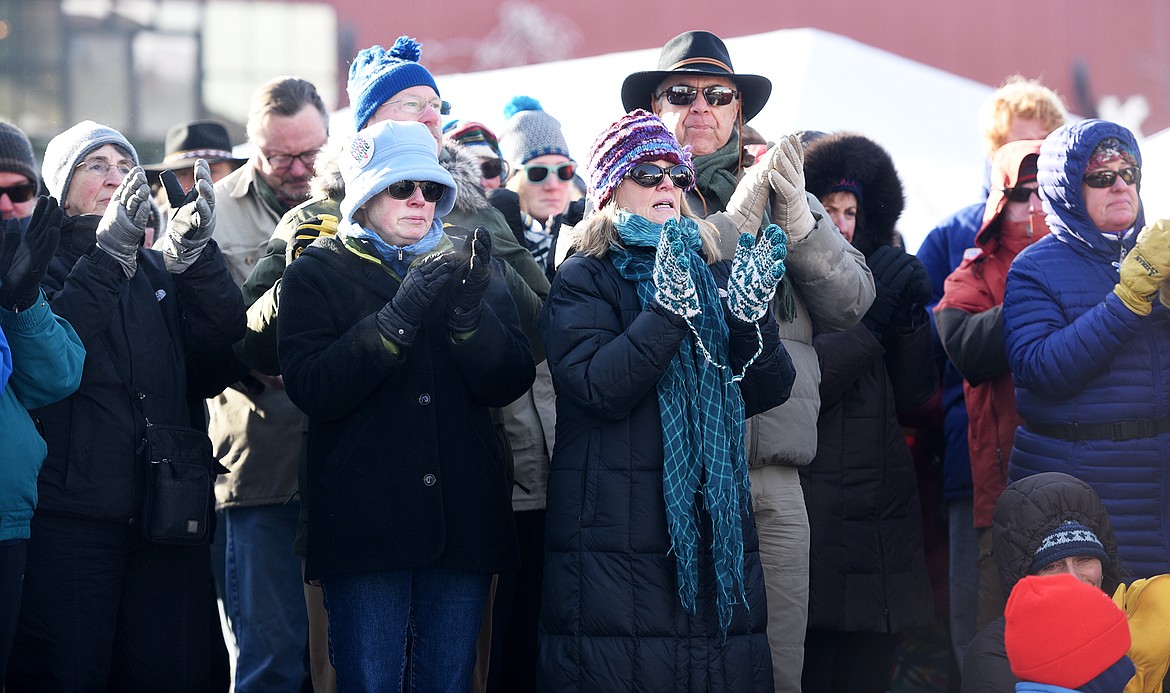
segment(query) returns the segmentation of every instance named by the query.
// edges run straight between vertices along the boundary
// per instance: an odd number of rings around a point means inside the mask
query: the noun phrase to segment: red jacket
[[[945,281],[944,296],[935,308],[936,325],[945,350],[964,378],[964,395],[969,417],[968,437],[974,493],[974,527],[990,527],[995,503],[1005,487],[1008,473],[1008,459],[1017,426],[1023,424],[1016,410],[1014,388],[1004,345],[1002,309],[1007,272],[1012,261],[1023,249],[1048,233],[1042,214],[1034,214],[1029,222],[1007,222],[1002,216],[1008,202],[1003,189],[1017,185],[1021,165],[1028,156],[1038,154],[1042,140],[1025,140],[1006,144],[996,152],[992,168],[990,190],[982,226],[975,239],[981,253],[966,259]]]

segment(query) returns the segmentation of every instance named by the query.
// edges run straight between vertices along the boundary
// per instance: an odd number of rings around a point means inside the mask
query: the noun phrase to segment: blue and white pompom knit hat
[[[532,159],[545,155],[559,155],[571,158],[566,140],[563,135],[559,121],[544,111],[539,101],[529,96],[516,96],[511,99],[505,107],[503,112],[507,121],[499,136],[499,146],[505,158],[513,168],[517,169]]]
[[[343,223],[353,223],[353,213],[375,195],[383,191],[391,184],[405,180],[438,182],[447,188],[436,205],[435,216],[438,220],[449,213],[454,206],[458,191],[456,183],[448,171],[439,164],[437,157],[437,142],[426,125],[413,121],[381,121],[359,132],[341,155],[340,168],[345,184],[345,196],[340,205]]]
[[[432,74],[419,63],[422,44],[407,36],[400,36],[388,51],[378,44],[360,51],[350,65],[347,92],[354,118],[355,128],[360,131],[379,107],[400,91],[415,86],[430,86],[438,95],[439,91]]]

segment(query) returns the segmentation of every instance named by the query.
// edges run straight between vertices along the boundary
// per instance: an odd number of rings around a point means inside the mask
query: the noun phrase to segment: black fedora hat
[[[652,92],[667,77],[680,74],[693,74],[729,77],[741,93],[743,120],[747,122],[761,111],[769,98],[772,87],[770,80],[762,76],[735,73],[725,44],[718,36],[706,31],[687,31],[673,38],[665,44],[659,56],[658,70],[637,72],[630,75],[623,81],[622,98],[624,108],[629,111],[639,108],[652,110]]]
[[[211,162],[222,160],[230,161],[237,166],[247,160],[234,157],[229,133],[224,125],[215,121],[204,120],[181,123],[174,126],[168,131],[164,143],[164,157],[161,162],[142,166],[145,171],[157,173],[166,170],[175,170],[193,167],[199,157]]]

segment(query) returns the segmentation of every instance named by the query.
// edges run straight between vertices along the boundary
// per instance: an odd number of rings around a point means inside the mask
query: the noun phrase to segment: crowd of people
[[[1142,155],[1133,133],[1114,122],[1070,119],[1057,95],[1037,82],[1012,77],[989,99],[981,121],[988,158],[984,199],[941,222],[912,255],[897,226],[906,199],[894,159],[864,133],[801,131],[766,140],[747,125],[772,96],[768,77],[736,72],[723,40],[707,31],[686,31],[663,45],[656,69],[631,73],[613,94],[627,110],[574,159],[556,118],[529,94],[511,99],[498,136],[467,103],[455,119],[414,38],[361,50],[349,64],[347,134],[331,136],[330,112],[310,81],[279,76],[254,91],[246,129],[253,156],[237,159],[225,126],[210,120],[175,125],[161,162],[145,165],[123,133],[87,119],[59,132],[38,164],[26,134],[0,120],[0,685],[7,691],[741,691],[885,693],[906,677],[910,646],[941,622],[952,691],[1160,691],[1170,663],[1170,469],[1170,287],[1170,220],[1145,220],[1140,197]],[[929,537],[943,534],[941,563]]]

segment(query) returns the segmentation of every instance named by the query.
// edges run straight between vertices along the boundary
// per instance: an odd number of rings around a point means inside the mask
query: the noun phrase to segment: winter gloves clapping
[[[894,334],[910,332],[925,323],[928,318],[925,307],[931,296],[932,287],[929,274],[920,261],[900,248],[889,246],[880,246],[865,260],[873,276],[876,293],[874,301],[862,321],[881,343]]]
[[[1113,291],[1131,311],[1142,316],[1150,315],[1153,298],[1170,272],[1170,220],[1160,220],[1140,231],[1134,246],[1125,257],[1120,266],[1120,280]],[[1170,298],[1163,290],[1162,303],[1170,308]]]
[[[803,149],[798,135],[792,134],[783,138],[765,154],[761,161],[747,171],[728,203],[725,214],[734,225],[737,233],[753,233],[761,226],[765,207],[771,200],[772,222],[780,226],[787,235],[790,242],[802,240],[816,226],[806,196],[803,163]]]
[[[173,212],[165,234],[156,248],[163,253],[166,270],[173,274],[181,274],[196,261],[211,238],[215,224],[215,198],[209,166],[204,159],[197,159],[194,168],[194,183],[190,191],[184,191],[173,172],[168,170],[161,172],[160,179],[166,190]]]
[[[491,235],[485,228],[480,227],[468,235],[461,253],[446,252],[420,259],[412,264],[398,292],[376,315],[376,321],[381,335],[401,349],[411,346],[424,320],[431,312],[436,299],[446,291],[448,298],[447,326],[455,338],[464,338],[478,328],[482,312],[482,301],[491,280]]]
[[[151,194],[145,173],[141,167],[135,166],[125,177],[116,189],[96,229],[96,246],[118,261],[128,278],[135,274],[137,267],[137,252],[145,234],[145,229],[151,209],[149,202]]]
[[[764,229],[759,240],[749,232],[740,236],[732,263],[728,285],[728,307],[733,316],[743,322],[756,322],[764,316],[777,287],[786,270],[784,262],[787,255],[787,241],[784,233],[777,225],[773,224]]]
[[[690,273],[690,259],[677,220],[669,219],[663,224],[652,273],[652,279],[656,288],[656,300],[663,308],[681,317],[690,318],[700,314],[700,308],[697,290],[693,278]]]
[[[40,197],[26,229],[22,232],[22,221],[18,219],[9,219],[0,232],[0,309],[17,312],[30,308],[37,300],[41,281],[57,248],[64,214],[53,197]]]

